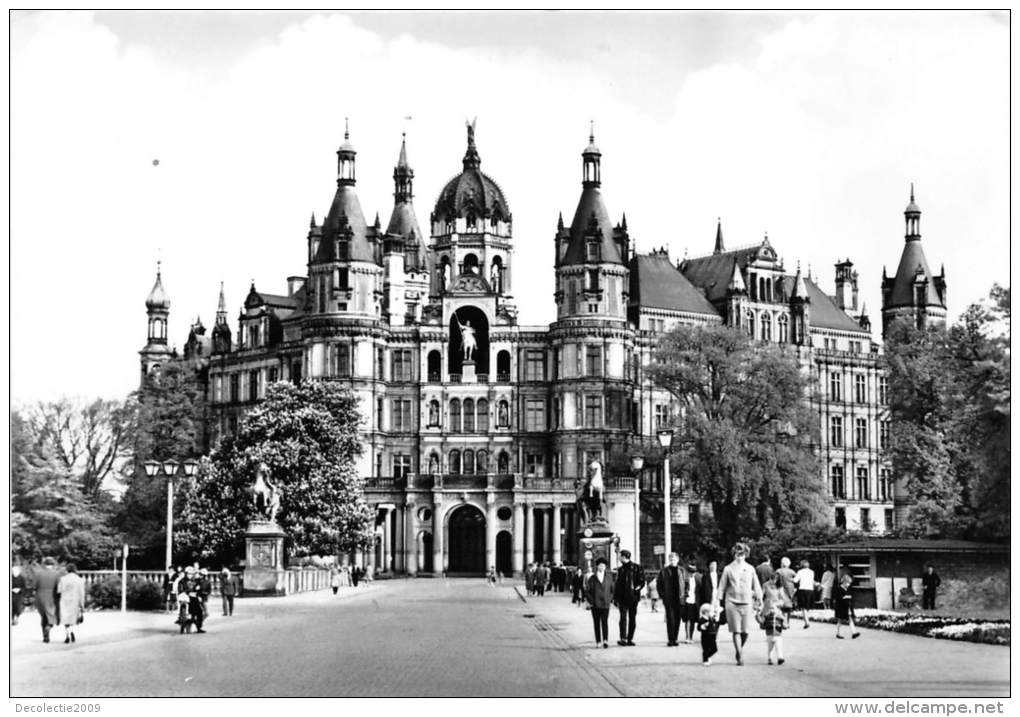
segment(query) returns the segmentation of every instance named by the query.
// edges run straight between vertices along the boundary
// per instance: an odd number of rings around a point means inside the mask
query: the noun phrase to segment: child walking
[[[762,625],[766,635],[767,653],[767,665],[773,665],[773,652],[775,653],[777,665],[783,665],[785,661],[782,648],[782,633],[786,624],[786,619],[779,604],[773,604],[770,610],[764,613]]]
[[[703,659],[703,665],[708,666],[712,665],[711,658],[717,651],[717,635],[719,623],[711,605],[706,603],[701,606],[699,612],[699,618],[697,622],[697,628],[701,635],[701,640]]]

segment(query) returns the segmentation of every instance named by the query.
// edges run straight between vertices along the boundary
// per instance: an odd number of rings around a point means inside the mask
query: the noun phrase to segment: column
[[[550,512],[554,509],[543,509],[543,513],[542,517],[543,523],[544,550],[543,555],[543,562],[550,562],[553,549],[553,542],[552,527],[550,517]]]
[[[402,506],[397,506],[394,510],[394,572],[404,573],[405,569],[405,542],[406,538],[404,528],[405,524],[404,517],[404,510]]]
[[[383,572],[392,572],[393,568],[393,507],[388,505],[385,509],[385,516],[383,526],[383,540],[382,544],[383,552]]]
[[[491,492],[487,494],[486,527],[486,570],[495,566],[496,562],[496,544],[497,522],[495,496]]]
[[[442,573],[445,569],[443,560],[444,556],[443,543],[443,528],[441,515],[442,507],[442,500],[439,494],[434,495],[433,516],[433,567],[435,573]]]
[[[634,527],[634,557],[636,561],[640,563],[641,557],[640,532],[640,480],[635,476],[634,507],[633,513]]]
[[[524,568],[524,545],[526,529],[524,507],[521,503],[515,503],[514,507],[513,528],[514,543],[513,564],[513,570],[515,575],[519,575],[523,574]]]
[[[561,562],[562,539],[561,530],[561,523],[560,506],[554,502],[552,509],[552,538],[553,542],[552,557],[552,561],[555,565]]]
[[[404,513],[405,521],[404,539],[403,543],[405,559],[404,560],[404,567],[407,574],[413,576],[418,572],[417,551],[417,533],[415,529],[415,508],[413,502],[409,501],[406,505]]]
[[[525,504],[526,524],[524,531],[525,549],[524,559],[525,565],[534,561],[534,529],[535,525],[534,520],[534,507],[531,503]]]

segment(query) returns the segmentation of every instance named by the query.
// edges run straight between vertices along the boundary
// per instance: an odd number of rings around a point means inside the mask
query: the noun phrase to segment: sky
[[[674,259],[711,252],[719,217],[728,248],[768,239],[793,273],[798,262],[832,293],[835,262],[849,257],[859,272],[861,295],[878,330],[882,268],[894,274],[903,243],[905,207],[914,182],[926,255],[933,270],[946,269],[950,319],[1009,279],[1009,25],[1005,12],[633,12],[410,12],[354,13],[14,11],[11,26],[11,392],[16,403],[70,396],[118,398],[136,388],[146,331],[145,303],[159,262],[171,302],[170,341],[181,349],[196,315],[211,328],[222,280],[233,326],[251,282],[267,293],[286,293],[286,276],[304,274],[309,215],[322,219],[335,192],[336,154],[347,119],[357,154],[358,194],[367,218],[388,219],[402,131],[415,174],[415,207],[424,228],[442,185],[461,170],[466,121],[476,117],[481,168],[503,188],[513,214],[516,294],[521,324],[542,325],[554,320],[552,243],[560,211],[569,223],[581,191],[581,157],[592,120],[602,156],[603,194],[614,223],[625,213],[638,252],[665,246]]]

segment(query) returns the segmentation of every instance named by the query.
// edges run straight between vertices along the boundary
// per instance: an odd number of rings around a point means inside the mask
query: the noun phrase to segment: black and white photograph
[[[676,698],[663,706],[785,714],[1006,714],[1011,696],[1011,242],[1011,10],[9,10],[10,711],[246,711],[379,709],[351,698],[432,698],[418,709],[591,709],[604,697]]]

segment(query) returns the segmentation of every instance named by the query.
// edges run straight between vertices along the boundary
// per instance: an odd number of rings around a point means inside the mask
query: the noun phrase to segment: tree
[[[126,489],[116,515],[116,524],[132,544],[138,547],[142,564],[162,567],[166,530],[167,477],[161,475],[155,478],[147,477],[144,468],[145,462],[151,460],[163,461],[192,459],[199,456],[204,407],[201,390],[194,369],[178,362],[166,362],[159,370],[147,376],[138,392],[131,398],[137,405],[137,416],[133,438],[133,461],[125,467]]]
[[[224,439],[183,491],[179,539],[197,555],[230,563],[241,553],[244,533],[252,516],[251,486],[257,469],[263,463],[268,467],[271,482],[283,491],[277,521],[288,537],[288,546],[293,554],[336,554],[364,547],[370,543],[373,515],[363,496],[363,482],[356,469],[355,460],[362,450],[357,428],[362,418],[357,409],[357,400],[348,389],[331,382],[304,382],[298,386],[283,381],[269,387],[265,400],[245,415],[235,436]]]
[[[52,455],[52,444],[48,437],[35,434],[31,424],[16,411],[11,413],[11,526],[12,552],[23,559],[37,560],[44,556],[52,556],[62,560],[70,560],[85,568],[105,565],[120,541],[108,525],[108,515],[100,504],[87,498],[77,480],[62,460]]]
[[[681,433],[680,458],[673,461],[676,476],[686,478],[695,495],[711,504],[721,543],[728,546],[741,537],[756,538],[772,528],[817,522],[824,513],[824,487],[818,479],[820,469],[812,446],[817,443],[817,419],[806,401],[807,385],[796,356],[775,345],[755,343],[740,331],[722,326],[680,326],[667,333],[657,346],[648,372],[654,384],[670,393],[683,409],[684,420],[676,427]]]
[[[117,477],[130,453],[135,414],[133,401],[87,400],[65,398],[54,401],[39,403],[29,409],[26,416],[32,434],[46,445],[47,451],[60,466],[77,480],[84,495],[91,499],[98,498],[108,478]]]

